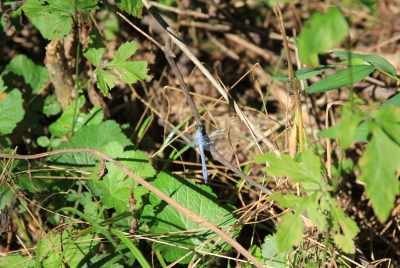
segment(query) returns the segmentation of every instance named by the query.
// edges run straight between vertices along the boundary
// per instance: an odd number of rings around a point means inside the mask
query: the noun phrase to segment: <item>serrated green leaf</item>
[[[344,212],[340,207],[336,200],[332,199],[333,203],[331,207],[332,223],[333,230],[336,231],[333,236],[335,244],[339,246],[343,251],[349,254],[354,254],[355,252],[354,241],[353,241],[356,236],[360,230],[355,222],[350,218],[346,216]]]
[[[280,205],[281,206],[285,208],[293,207],[293,206],[297,205],[303,201],[303,198],[300,197],[292,194],[287,194],[284,196],[280,194],[275,194],[277,195],[272,195],[268,197],[268,200],[273,200],[277,201]]]
[[[97,49],[93,48],[89,48],[84,54],[84,55],[95,67],[99,67],[100,63],[101,63],[102,57],[105,51],[105,48],[101,48]]]
[[[6,98],[0,101],[0,134],[3,135],[11,133],[19,122],[23,119],[25,112],[22,106],[22,97],[20,92],[18,89],[14,89],[7,94]]]
[[[97,7],[98,1],[99,0],[78,0],[77,7],[78,10],[95,10],[99,9],[98,5]]]
[[[299,51],[299,56],[302,61],[308,64],[312,64],[314,66],[318,66],[318,58],[317,54],[325,51],[331,48],[336,44],[339,43],[348,35],[349,27],[344,17],[339,8],[329,8],[326,14],[318,12],[313,13],[310,19],[306,21],[301,34],[296,39]]]
[[[320,186],[321,180],[319,170],[317,174],[315,169],[309,169],[306,165],[302,166],[287,155],[281,153],[281,158],[277,158],[274,154],[267,154],[260,156],[256,156],[255,159],[257,164],[261,164],[267,162],[271,165],[264,168],[270,175],[277,176],[289,176],[293,177],[293,182],[307,182],[316,184]],[[310,156],[310,158],[315,159],[319,166],[319,158]],[[311,166],[315,166],[314,164]]]
[[[295,215],[291,213],[287,213],[281,217],[281,221],[277,227],[276,240],[277,248],[279,253],[291,250],[293,246],[299,245],[302,237],[302,233],[303,221],[299,215]]]
[[[324,198],[324,194],[319,191],[315,191],[306,198],[303,198],[302,202],[299,205],[295,210],[297,215],[303,214],[304,211],[311,222],[316,226],[317,226],[318,230],[322,232],[327,226],[327,218],[323,211],[329,208],[324,208],[324,206],[330,203],[330,195],[328,198]]]
[[[71,4],[71,1],[67,0],[27,0],[22,7],[22,9],[25,13],[36,24],[45,24],[45,27],[40,27],[43,37],[50,39],[61,38],[69,34],[72,28],[71,21],[71,17],[74,11],[75,6]],[[93,0],[88,1],[84,0],[79,0],[77,3],[77,10],[92,10],[97,9],[97,1]]]
[[[306,89],[306,92],[311,93],[320,93],[335,89],[338,89],[344,86],[348,86],[352,84],[360,81],[366,77],[376,69],[372,66],[366,65],[358,65],[356,66],[352,66],[334,73],[323,78]]]
[[[121,45],[115,55],[112,61],[111,61],[105,66],[108,67],[112,67],[116,64],[124,62],[130,58],[136,51],[137,50],[137,46],[135,41],[130,41],[132,42],[127,42]]]
[[[142,79],[147,79],[149,78],[147,74],[147,62],[145,61],[129,61],[131,62],[126,62],[118,63],[113,66],[114,71],[120,75],[120,79],[127,83],[135,83],[137,80]]]
[[[370,144],[366,146],[366,149],[359,162],[361,173],[359,180],[366,183],[366,194],[368,198],[370,198],[372,206],[376,215],[381,222],[386,221],[394,205],[394,201],[397,194],[399,194],[399,183],[395,173],[400,171],[400,163],[397,156],[400,156],[400,147],[383,132],[382,129],[377,126],[373,130],[373,137]]]
[[[58,38],[62,38],[68,35],[70,32],[72,28],[71,22],[71,18],[68,13],[68,15],[50,13],[45,15],[45,17],[46,33],[44,37],[50,40]]]
[[[279,253],[278,250],[276,240],[276,235],[273,236],[269,235],[267,237],[266,235],[264,242],[262,246],[262,256],[265,260],[264,263],[265,263],[270,267],[283,268],[287,267],[286,263],[288,260],[287,256],[287,252],[283,252]]]
[[[102,37],[97,27],[92,27],[92,29],[89,34],[90,38],[88,42],[88,49],[86,49],[84,53],[85,57],[89,59],[89,60],[94,66],[98,67],[101,63],[102,57],[105,51],[105,47],[102,41]]]
[[[396,75],[396,68],[385,59],[380,56],[373,54],[367,54],[349,53],[342,51],[333,51],[332,54],[344,59],[350,59],[350,55],[352,59],[360,58],[366,61],[375,67],[377,67],[385,70],[394,75]]]
[[[45,237],[42,238],[41,247],[41,252],[47,254],[44,254],[43,263],[42,262],[43,267],[57,267],[56,265],[58,262],[60,256],[60,252],[54,249],[55,246],[59,247],[61,240],[64,244],[64,260],[68,262],[71,267],[79,267],[83,259],[94,255],[95,249],[98,248],[99,242],[97,238],[92,235],[88,235],[82,236],[75,238],[73,236],[72,230],[67,229],[62,232],[62,239],[60,238],[60,234],[49,234]]]
[[[136,49],[136,43],[133,41],[121,45],[116,54],[113,60],[106,65],[107,68],[112,68],[120,77],[120,79],[127,83],[134,83],[140,79],[149,79],[147,72],[147,61],[125,61],[128,59],[135,53]]]
[[[127,176],[120,168],[108,162],[106,165],[108,172],[100,182],[97,174],[98,166],[92,173],[92,181],[97,185],[97,189],[99,192],[101,200],[107,208],[114,208],[118,214],[124,212],[129,211],[129,207],[128,205],[131,187],[133,186],[133,180],[125,178]],[[148,159],[146,155],[140,151],[124,151],[122,146],[116,142],[110,142],[101,151],[109,156],[117,159],[121,163],[130,169],[135,174],[143,178],[153,177],[155,174],[154,168],[148,164]]]
[[[5,69],[10,72],[14,73],[23,77],[26,84],[32,88],[32,94],[38,94],[39,92],[45,85],[50,79],[48,71],[44,66],[37,65],[25,55],[21,54],[13,58],[10,62]]]
[[[128,145],[132,145],[129,139],[123,134],[119,125],[114,120],[109,120],[95,125],[86,125],[79,129],[69,141],[61,143],[60,146],[53,149],[76,148],[87,148],[99,150],[109,143],[115,141],[124,147]],[[52,156],[48,159],[60,163],[65,163],[69,165],[73,165],[85,167],[89,166],[90,167],[94,166],[96,157],[86,153],[67,153],[60,156]]]
[[[125,12],[138,18],[142,18],[142,11],[143,5],[141,1],[122,0],[116,0],[115,2],[118,8]]]
[[[99,89],[103,92],[104,96],[111,98],[111,96],[109,92],[114,86],[114,84],[117,79],[114,75],[110,74],[103,70],[97,70],[96,74],[97,76],[97,85]]]
[[[83,94],[79,99],[70,104],[58,120],[50,125],[49,128],[50,133],[55,136],[60,137],[69,133],[72,131],[73,120],[75,119],[74,132],[78,131],[81,127],[85,125],[98,124],[103,120],[104,115],[103,115],[101,107],[97,105],[92,108],[88,114],[84,114],[79,112],[82,106],[85,104],[86,100]]]
[[[18,268],[35,267],[35,261],[32,257],[28,255],[24,256],[21,256],[21,254],[6,254],[6,256],[1,259],[1,262],[0,267],[9,267]]]
[[[187,256],[179,263],[188,264],[194,253],[190,250],[202,245],[202,250],[215,253],[227,246],[226,243],[220,241],[217,245],[213,243],[219,239],[209,230],[204,230],[200,224],[192,222],[177,211],[154,194],[150,194],[150,200],[151,204],[146,206],[142,214],[141,221],[145,221],[149,227],[152,234],[161,234],[170,233],[164,240],[173,244],[173,246],[158,244],[154,245],[155,250],[160,250],[167,261],[173,261],[185,256]],[[155,187],[162,191],[183,206],[223,229],[227,230],[237,221],[232,213],[233,208],[220,206],[216,197],[211,191],[210,187],[203,185],[197,185],[192,181],[178,178],[165,173],[159,173],[154,183]],[[186,235],[186,230],[193,232],[190,236]],[[190,249],[177,248],[177,244]]]

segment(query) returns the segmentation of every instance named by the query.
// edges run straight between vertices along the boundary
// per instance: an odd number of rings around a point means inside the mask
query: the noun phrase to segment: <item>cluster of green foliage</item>
[[[26,200],[35,200],[51,212],[45,212],[48,226],[60,226],[61,214],[69,216],[63,219],[66,227],[60,234],[43,229],[34,249],[34,257],[12,254],[2,259],[2,265],[18,265],[22,267],[59,267],[63,261],[74,267],[133,265],[137,261],[143,267],[151,267],[140,249],[140,242],[128,239],[126,235],[137,220],[136,233],[157,237],[166,233],[165,239],[146,240],[153,248],[160,263],[178,261],[182,264],[188,264],[200,246],[202,251],[217,254],[230,248],[210,231],[184,217],[164,201],[144,187],[128,178],[124,172],[110,163],[105,163],[108,173],[102,178],[98,175],[102,168],[102,163],[96,156],[85,153],[65,153],[48,157],[45,162],[36,162],[30,166],[26,160],[6,160],[1,162],[5,184],[0,187],[0,210],[10,206],[13,191],[9,188],[24,190],[29,198],[19,203],[19,213],[27,214],[27,220],[32,221],[26,212],[30,205]],[[50,79],[46,68],[37,65],[25,55],[18,55],[12,59],[0,76],[0,92],[7,95],[0,103],[0,141],[6,153],[13,153],[12,143],[7,135],[18,130],[23,132],[26,138],[33,138],[32,147],[45,147],[49,151],[68,148],[88,148],[98,150],[117,160],[188,209],[230,233],[234,237],[239,235],[238,216],[232,213],[235,208],[231,206],[221,206],[211,188],[165,172],[156,172],[143,152],[132,150],[134,144],[124,133],[125,129],[112,120],[104,121],[102,107],[94,106],[87,114],[79,111],[86,101],[82,94],[63,113],[54,95],[43,98],[39,92]],[[270,153],[256,158],[257,163],[270,163],[265,169],[272,176],[291,176],[293,182],[301,183],[306,197],[279,194],[269,197],[285,208],[292,208],[294,212],[283,215],[275,234],[264,237],[264,243],[261,248],[255,245],[247,249],[262,262],[275,267],[285,267],[287,262],[296,263],[296,258],[289,260],[293,247],[302,243],[304,214],[322,232],[326,232],[325,245],[349,253],[354,253],[353,241],[359,231],[357,224],[347,216],[334,196],[337,191],[343,157],[334,176],[328,181],[324,180],[325,173],[319,156],[310,148],[293,159],[282,154],[280,159]],[[361,111],[356,104],[361,101],[354,98],[342,108],[340,124],[318,134],[322,137],[336,139],[344,150],[354,142],[369,142],[359,162],[360,180],[366,183],[366,193],[379,220],[386,221],[400,187],[395,173],[400,171],[400,165],[395,156],[400,156],[399,122],[400,118],[400,98],[396,96],[382,105],[375,111]],[[93,27],[87,47],[82,54],[96,67],[92,79],[96,76],[98,88],[108,97],[117,78],[126,83],[133,83],[140,79],[148,79],[146,62],[128,60],[137,51],[135,42],[127,42],[120,46],[113,60],[103,65],[102,61],[106,47],[98,29]],[[338,65],[349,67],[327,76],[307,89],[308,93],[319,93],[350,85],[363,79],[376,69],[398,81],[394,67],[379,56],[333,52],[345,60],[335,65],[324,65],[297,70],[296,75],[298,80],[310,78]],[[71,19],[76,23],[78,10],[85,15],[99,8],[97,0],[79,1],[34,0],[27,0],[21,8],[46,39],[62,38],[74,30]],[[326,43],[307,52],[307,42],[313,42],[306,29],[299,38],[299,46],[313,65],[317,65],[317,54],[326,49]],[[140,1],[121,0],[114,7],[140,18],[142,8]],[[59,116],[49,127],[49,135],[45,135],[39,119],[43,117]],[[107,253],[99,255],[100,238],[108,240]],[[343,19],[335,8],[327,12],[333,25],[337,16]],[[332,44],[338,42],[338,33],[348,33],[340,30],[331,32]],[[317,15],[308,23],[321,26],[321,16]],[[202,258],[200,266],[210,264],[213,258]],[[76,90],[81,93],[86,87],[77,81]],[[23,238],[29,246],[33,246],[30,236],[26,234]],[[23,81],[23,90],[16,88],[14,81]],[[76,218],[82,219],[93,227],[85,228]],[[134,208],[127,205],[133,197],[136,202]],[[111,208],[114,213],[110,218],[107,213]],[[109,34],[118,27],[112,24]],[[340,27],[349,27],[341,20]],[[287,77],[274,77],[279,80],[287,80]],[[327,257],[324,251],[320,259]],[[65,177],[77,179],[66,181]],[[194,231],[190,235],[185,230]]]

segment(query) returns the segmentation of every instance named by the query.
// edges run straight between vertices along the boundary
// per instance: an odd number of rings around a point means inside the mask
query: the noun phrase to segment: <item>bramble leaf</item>
[[[122,0],[117,0],[116,3],[117,7],[123,11],[127,12],[129,14],[134,16],[138,18],[142,18],[142,11],[143,5],[141,1]]]
[[[93,107],[88,114],[80,113],[79,111],[86,101],[85,97],[82,95],[79,99],[70,104],[66,110],[57,121],[56,121],[49,126],[49,130],[52,135],[60,137],[69,133],[72,131],[72,125],[74,125],[74,132],[78,131],[82,126],[87,125],[94,124],[98,124],[102,121],[104,116],[102,112],[102,108],[98,105]],[[75,118],[75,124],[72,123]]]
[[[273,236],[270,235],[266,236],[264,242],[262,246],[262,256],[265,260],[264,262],[268,264],[269,267],[284,268],[288,266],[286,266],[287,258],[287,252],[283,252],[279,253],[278,251],[276,239],[276,235]]]
[[[84,55],[95,67],[99,67],[100,63],[101,63],[102,57],[105,51],[105,46],[102,42],[102,38],[99,31],[97,27],[92,27],[92,29],[89,34],[90,38],[88,42],[88,49],[85,50]]]
[[[96,168],[92,172],[92,183],[87,185],[99,196],[104,205],[108,208],[115,208],[118,215],[123,212],[129,211],[128,203],[129,201],[130,191],[133,186],[134,180],[127,178],[126,174],[118,167],[110,163],[106,163],[108,173],[104,176],[103,180],[99,180],[97,173],[99,170],[99,164],[96,164]],[[101,151],[111,157],[116,158],[119,162],[127,167],[135,174],[143,178],[149,178],[154,176],[156,172],[152,166],[148,163],[148,159],[146,155],[140,151],[124,151],[122,146],[116,142],[110,142]]]
[[[160,243],[154,245],[155,250],[160,250],[167,261],[173,261],[185,256],[187,256],[179,262],[182,264],[188,264],[194,253],[190,250],[202,245],[202,250],[217,253],[223,246],[226,250],[226,243],[222,242],[215,244],[214,240],[215,236],[210,230],[205,230],[200,224],[192,222],[172,207],[151,192],[150,197],[150,204],[145,207],[142,216],[141,221],[145,221],[149,227],[152,234],[160,234],[169,233],[167,241],[175,246],[164,245]],[[228,230],[236,221],[236,217],[232,214],[233,208],[219,205],[215,194],[211,193],[211,188],[205,185],[198,185],[190,180],[183,179],[164,173],[159,173],[154,183],[155,186],[183,206],[223,229]],[[186,235],[186,230],[191,232],[190,236]],[[184,248],[177,247],[177,245],[183,246]]]
[[[21,94],[18,89],[14,89],[7,93],[6,98],[0,101],[0,134],[3,135],[11,133],[19,122],[23,119],[25,112],[22,106],[22,102],[23,102]]]
[[[67,0],[28,0],[23,4],[22,9],[28,17],[32,17],[32,22],[40,28],[43,36],[48,39],[61,38],[69,34],[72,28],[71,19],[75,6],[71,4],[71,1]],[[91,10],[98,9],[97,1],[93,0],[85,1],[87,0],[77,0],[77,9],[82,10]],[[44,23],[46,27],[40,27]]]
[[[23,77],[26,84],[32,88],[32,94],[38,94],[41,89],[44,88],[45,84],[50,80],[50,77],[47,69],[43,66],[37,65],[30,59],[26,55],[20,54],[12,59],[5,69],[8,71],[16,74]]]
[[[109,92],[114,86],[114,84],[117,79],[114,75],[110,74],[103,70],[98,69],[96,73],[97,77],[97,85],[106,97],[111,98],[111,94]]]
[[[136,43],[133,41],[124,44],[120,46],[120,47],[115,55],[114,59],[105,66],[110,69],[113,68],[115,72],[120,75],[121,80],[127,83],[134,83],[140,79],[149,79],[149,76],[147,74],[147,61],[125,61],[128,59],[135,53],[136,49]]]
[[[119,125],[114,120],[110,120],[94,125],[86,125],[81,128],[66,142],[61,143],[56,149],[71,148],[88,148],[98,150],[113,141],[117,141],[120,145],[124,147],[131,144],[130,140],[123,134]],[[94,167],[96,156],[85,153],[66,153],[59,156],[53,156],[49,157],[49,160],[68,164],[69,166],[73,165],[85,167]]]

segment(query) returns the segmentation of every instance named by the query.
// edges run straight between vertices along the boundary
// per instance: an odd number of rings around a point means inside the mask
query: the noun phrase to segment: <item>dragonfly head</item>
[[[202,125],[196,125],[195,128],[196,131],[201,131],[202,132],[204,128],[204,126]]]

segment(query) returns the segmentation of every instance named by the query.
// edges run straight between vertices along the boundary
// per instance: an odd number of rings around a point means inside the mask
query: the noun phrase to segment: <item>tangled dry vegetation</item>
[[[153,3],[164,15],[171,27],[177,30],[193,52],[222,82],[246,115],[260,126],[264,134],[283,153],[290,153],[288,136],[293,120],[293,91],[288,84],[271,79],[272,75],[288,75],[287,57],[283,49],[282,36],[278,21],[273,10],[255,1],[218,1],[214,4],[182,0],[173,8]],[[109,25],[118,20],[121,25],[115,34],[103,32],[104,37],[108,38],[106,59],[112,60],[119,46],[126,41],[134,40],[139,45],[134,59],[147,61],[151,81],[141,81],[132,85],[119,82],[111,92],[112,99],[104,98],[92,84],[84,94],[88,95],[91,105],[100,104],[107,118],[116,120],[120,124],[129,123],[136,132],[146,116],[153,114],[153,120],[136,147],[147,153],[158,168],[172,149],[168,149],[159,156],[155,156],[167,132],[159,123],[159,119],[167,120],[175,125],[190,117],[191,113],[177,80],[165,59],[164,53],[157,44],[164,45],[167,35],[151,15],[144,11],[143,19],[129,18],[129,22],[114,13],[97,13],[94,18],[100,29],[112,29]],[[387,221],[382,223],[377,219],[365,194],[363,185],[357,181],[357,167],[348,173],[343,172],[337,197],[346,213],[356,221],[361,230],[355,242],[358,250],[354,260],[355,266],[369,264],[396,267],[400,266],[400,244],[399,227],[400,199],[396,199],[396,205]],[[350,38],[337,45],[335,50],[350,50],[356,53],[366,53],[380,55],[394,65],[400,76],[400,2],[396,0],[377,0],[377,10],[374,14],[356,3],[350,9],[346,6],[340,6],[344,15],[351,19]],[[175,47],[176,62],[189,87],[197,108],[205,110],[201,115],[207,130],[229,128],[231,132],[251,137],[247,129],[235,116],[234,112],[210,82],[179,49]],[[283,212],[270,203],[265,202],[256,191],[237,187],[238,178],[226,168],[210,158],[208,162],[210,175],[209,184],[222,202],[233,192],[238,193],[239,199],[235,205],[243,212],[252,207],[251,213],[246,222],[264,222],[271,229],[276,225],[276,216]],[[349,100],[348,89],[339,89],[320,94],[302,94],[301,101],[305,131],[309,145],[317,145],[322,157],[326,146],[325,141],[315,134],[325,129],[326,114],[328,110],[329,125],[334,125],[339,118],[339,110],[343,101]],[[24,53],[39,64],[43,64],[47,42],[32,25],[28,25],[10,34],[7,42],[1,42],[3,52],[0,61],[0,71],[14,56]],[[372,109],[399,92],[398,86],[391,80],[381,75],[373,75],[354,85],[354,93],[366,102],[364,109]],[[328,1],[299,1],[281,6],[284,27],[288,37],[296,36],[302,31],[303,23],[316,11],[324,12],[332,3]],[[261,170],[262,166],[254,164],[253,157],[261,152],[250,140],[232,144],[226,151],[221,149],[221,154],[233,164],[242,167],[252,178],[261,178],[266,175]],[[202,182],[202,178],[197,155],[187,153],[169,167],[171,171]],[[269,181],[268,187],[278,193],[296,192],[298,188],[289,181],[274,178]],[[28,153],[38,152],[21,133],[13,132],[12,139],[19,149]],[[257,233],[267,230],[252,229],[249,223],[238,239],[244,245],[250,244],[252,239],[258,240]],[[74,38],[64,38],[65,57],[71,66],[75,66]],[[363,143],[357,143],[345,152],[345,156],[357,163],[365,148]],[[322,246],[316,242],[319,234],[310,229],[306,236],[309,248]],[[294,41],[289,41],[291,62],[300,68]],[[85,59],[81,59],[82,78],[92,71],[90,64]],[[331,64],[338,60],[326,53],[320,57],[321,64]],[[341,156],[341,150],[333,143],[332,157],[333,165]],[[88,30],[94,22],[88,22],[81,30],[81,40],[88,40]],[[301,85],[303,90],[320,78],[314,77]],[[52,94],[50,83],[40,94]],[[155,42],[135,29],[132,24],[156,40]],[[261,145],[261,149],[264,153],[271,148]],[[6,239],[2,237],[3,248]],[[50,124],[49,118],[44,125]]]

